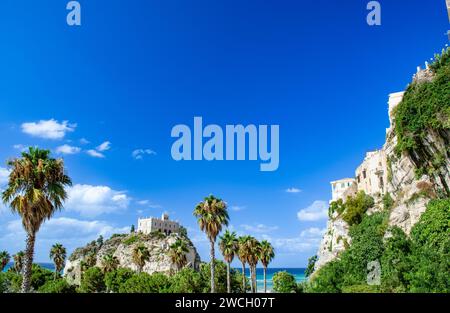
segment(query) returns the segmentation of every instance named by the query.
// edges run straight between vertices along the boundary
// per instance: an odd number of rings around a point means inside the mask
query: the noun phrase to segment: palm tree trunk
[[[211,262],[210,266],[211,268],[211,293],[215,293],[215,244],[213,240],[210,240],[211,245],[210,256]]]
[[[249,265],[250,273],[250,279],[251,293],[254,293],[253,275],[253,266],[251,265]]]
[[[243,290],[242,289],[243,293],[246,293],[246,278],[245,274],[246,276],[245,269],[245,264],[246,263],[242,262],[242,280],[243,288],[242,286]]]
[[[257,288],[256,273],[256,265],[254,265],[253,270],[253,280],[254,288],[253,286],[254,293],[257,293]]]
[[[54,281],[55,280],[57,279],[57,275],[59,271],[58,270],[58,266],[55,264]]]
[[[267,269],[264,265],[263,269],[264,283],[264,293],[267,293],[267,289],[266,278],[266,271]]]
[[[230,293],[231,293],[231,285],[230,268],[230,264],[231,263],[227,262],[227,292]]]
[[[30,291],[30,290],[32,267],[34,252],[35,237],[35,233],[27,233],[26,247],[24,259],[24,263],[22,271],[22,275],[23,275],[21,291],[22,293],[26,293]]]

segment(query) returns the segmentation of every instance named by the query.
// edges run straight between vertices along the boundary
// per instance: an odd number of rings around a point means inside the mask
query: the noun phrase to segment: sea
[[[281,271],[285,271],[291,274],[295,277],[296,282],[299,283],[306,281],[305,272],[305,268],[268,268],[266,273],[267,283],[267,289],[269,292],[273,290],[273,284],[272,279],[274,274]],[[264,282],[263,269],[258,267],[256,271],[257,281],[257,291],[260,292],[264,290]],[[246,273],[247,277],[250,277],[250,274],[246,268]],[[242,269],[239,270],[242,271]]]
[[[295,277],[297,283],[303,282],[306,280],[305,273],[305,268],[267,268],[267,290],[270,291],[273,289],[273,285],[272,278],[276,272],[285,271],[291,274]],[[257,268],[257,290],[261,292],[263,289],[264,284],[263,275],[263,268]],[[54,271],[54,263],[37,263],[41,266],[47,269]],[[249,269],[246,267],[246,277],[250,277]],[[13,263],[9,263],[4,270],[5,271],[13,265]],[[241,271],[241,268],[236,268],[236,270]]]

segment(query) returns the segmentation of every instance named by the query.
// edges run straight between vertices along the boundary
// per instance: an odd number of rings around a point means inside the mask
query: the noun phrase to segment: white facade
[[[180,229],[180,226],[178,222],[169,220],[169,216],[167,214],[163,214],[161,219],[152,217],[148,218],[138,219],[138,232],[141,232],[145,234],[149,234],[153,232],[160,231],[168,235],[172,233],[178,233]]]
[[[357,168],[356,172],[356,176],[358,191],[363,191],[367,194],[373,196],[381,195],[385,193],[387,178],[387,164],[385,152],[382,150],[375,150],[377,151],[368,152],[362,164]]]
[[[395,92],[397,93],[392,93],[389,95],[388,108],[390,124],[392,124],[393,120],[393,116],[392,113],[394,109],[403,99],[404,93],[406,92]]]
[[[330,202],[336,201],[340,199],[345,200],[345,196],[344,196],[349,189],[355,184],[355,179],[351,178],[346,178],[344,179],[343,179],[331,182],[332,192],[332,199]]]

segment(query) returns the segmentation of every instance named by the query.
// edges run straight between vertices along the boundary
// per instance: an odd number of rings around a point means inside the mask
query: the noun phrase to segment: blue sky
[[[18,156],[22,147],[34,145],[52,150],[54,156],[63,158],[74,183],[66,209],[44,225],[38,236],[36,261],[48,261],[49,246],[58,240],[70,250],[102,235],[126,231],[141,216],[158,216],[165,211],[186,226],[203,259],[208,259],[208,246],[205,236],[199,232],[192,211],[196,204],[211,193],[223,198],[230,206],[231,228],[241,234],[247,233],[272,241],[277,251],[274,267],[303,267],[316,252],[322,231],[326,225],[325,206],[330,197],[330,181],[352,175],[367,151],[382,146],[387,125],[387,98],[389,93],[403,90],[417,67],[447,44],[446,32],[449,26],[444,0],[420,1],[382,1],[382,26],[369,27],[366,22],[366,1],[311,0],[307,1],[82,1],[82,26],[70,28],[66,23],[66,0],[19,1],[5,0],[0,6],[0,160]],[[177,124],[192,125],[194,116],[202,116],[205,124],[280,124],[280,168],[274,172],[259,172],[259,161],[210,162],[204,161],[176,162],[171,157],[171,128]],[[25,247],[19,219],[3,206],[0,210],[0,248],[14,253]],[[0,183],[4,184],[6,172],[3,160],[0,169]],[[141,151],[141,159],[132,155],[135,150]]]

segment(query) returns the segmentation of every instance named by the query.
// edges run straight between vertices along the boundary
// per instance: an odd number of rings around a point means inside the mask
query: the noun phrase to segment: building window
[[[363,178],[366,179],[367,175],[366,174],[366,170],[363,170]]]

